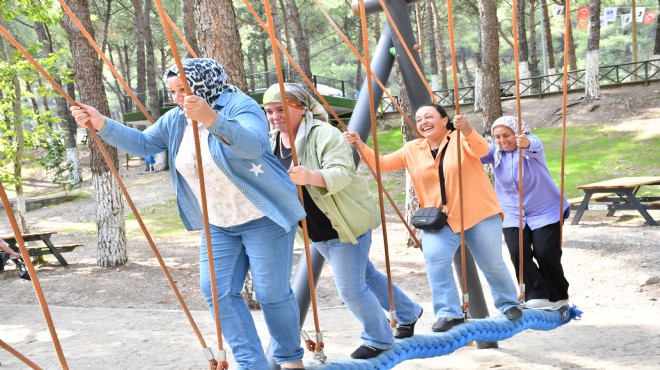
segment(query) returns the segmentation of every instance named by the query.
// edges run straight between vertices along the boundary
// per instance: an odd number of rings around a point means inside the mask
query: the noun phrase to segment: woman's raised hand
[[[345,130],[344,135],[347,140],[349,144],[359,149],[361,149],[366,145],[361,139],[358,133],[356,132],[352,132],[346,131]]]
[[[467,136],[471,133],[473,129],[469,123],[466,117],[462,115],[455,115],[453,121],[454,127],[461,132],[464,136]]]
[[[184,104],[183,109],[186,117],[201,123],[207,127],[211,127],[214,123],[217,117],[217,112],[212,109],[209,105],[205,99],[195,95],[189,95],[184,98]]]
[[[76,103],[78,104],[70,107],[70,111],[75,120],[77,124],[83,127],[87,128],[86,122],[90,122],[92,126],[95,130],[102,130],[106,123],[106,117],[101,114],[97,109],[91,106],[80,103]]]

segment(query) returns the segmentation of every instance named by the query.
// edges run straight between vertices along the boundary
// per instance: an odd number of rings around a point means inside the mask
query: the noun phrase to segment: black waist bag
[[[443,211],[436,207],[425,207],[427,208],[422,208],[415,212],[411,220],[412,225],[418,229],[425,230],[439,230],[443,228],[447,223],[447,214]]]

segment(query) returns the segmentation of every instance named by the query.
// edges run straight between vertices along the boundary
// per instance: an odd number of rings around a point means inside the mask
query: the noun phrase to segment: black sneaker
[[[408,324],[398,324],[394,335],[395,338],[400,339],[408,338],[414,335],[414,328],[416,323],[423,313],[423,309],[422,309],[417,319],[414,321]]]
[[[515,320],[520,319],[523,315],[522,311],[519,306],[515,306],[508,308],[504,313],[504,314],[508,320]]]
[[[432,329],[433,332],[445,332],[455,326],[465,322],[465,318],[446,318],[442,317],[439,319],[433,324]]]
[[[385,351],[385,349],[381,349],[366,345],[362,345],[350,355],[351,358],[356,359],[368,359],[373,358],[377,356],[384,351]]]

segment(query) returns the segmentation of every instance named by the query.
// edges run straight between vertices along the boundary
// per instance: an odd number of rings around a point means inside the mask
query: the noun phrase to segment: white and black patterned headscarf
[[[211,107],[225,90],[234,91],[238,90],[237,86],[232,85],[227,82],[227,75],[223,66],[218,62],[212,59],[204,58],[192,58],[181,60],[187,80],[194,94],[204,98]],[[175,76],[180,76],[178,68],[175,63],[165,71],[163,77],[163,81],[166,87],[168,78]]]

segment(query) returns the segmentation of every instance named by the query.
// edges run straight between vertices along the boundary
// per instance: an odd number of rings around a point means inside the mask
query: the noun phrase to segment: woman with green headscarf
[[[357,359],[373,358],[392,346],[395,338],[405,338],[413,335],[415,324],[423,309],[397,287],[393,286],[397,320],[400,324],[395,336],[382,309],[389,310],[388,284],[386,276],[377,270],[368,259],[372,229],[381,225],[376,201],[369,191],[367,183],[357,175],[351,149],[341,132],[327,122],[328,116],[322,106],[307,92],[296,84],[285,83],[286,99],[282,99],[279,84],[271,85],[264,94],[263,104],[268,120],[273,127],[270,137],[274,152],[282,165],[287,168],[292,181],[302,186],[309,236],[314,246],[332,266],[336,285],[340,296],[363,327],[362,338],[363,344],[350,356]],[[292,166],[292,143],[295,147],[299,162],[299,166]],[[285,109],[288,110],[293,138],[289,136],[289,132],[285,117]]]

